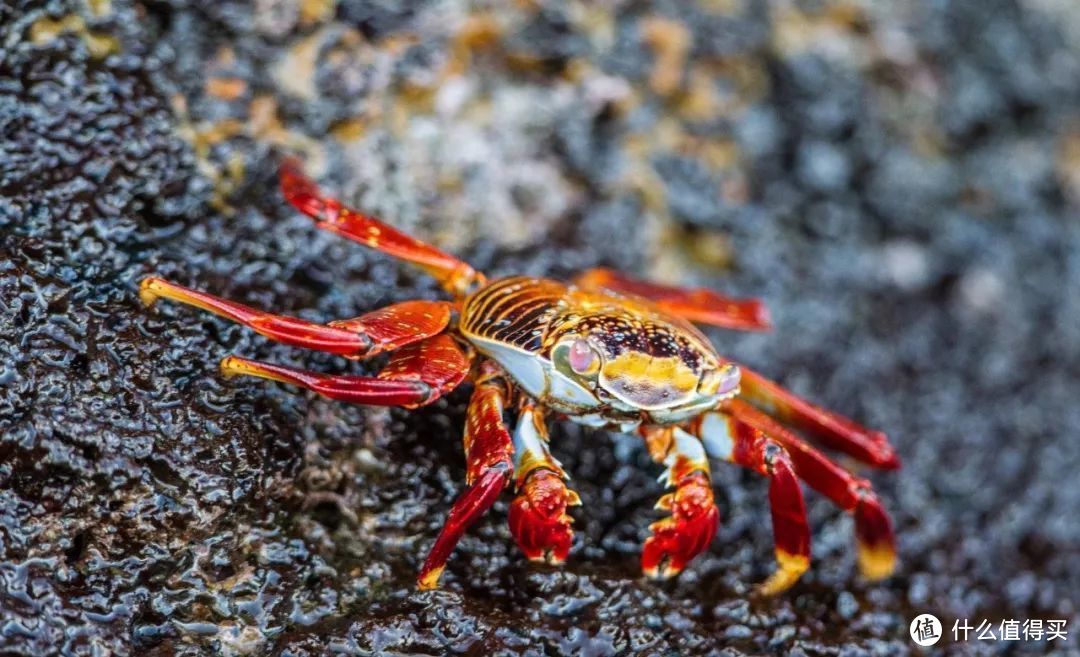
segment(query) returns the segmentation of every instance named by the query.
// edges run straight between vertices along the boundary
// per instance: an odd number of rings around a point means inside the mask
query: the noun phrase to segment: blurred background
[[[8,0],[0,6],[0,647],[5,654],[546,654],[904,654],[915,649],[906,628],[919,612],[938,615],[947,634],[934,650],[952,654],[1075,652],[1080,584],[1080,204],[1080,6],[1070,0],[540,2],[265,0],[245,2]],[[709,331],[719,348],[813,399],[889,433],[905,464],[898,473],[858,472],[873,479],[896,523],[902,560],[896,577],[871,586],[857,577],[850,518],[808,492],[815,564],[798,586],[777,600],[751,601],[749,592],[773,568],[766,484],[749,472],[716,466],[721,528],[712,548],[671,584],[641,579],[637,559],[660,489],[657,469],[635,440],[561,424],[552,443],[582,497],[571,560],[561,570],[528,565],[505,528],[505,500],[460,544],[436,593],[415,593],[413,576],[465,478],[460,439],[466,390],[418,413],[347,406],[259,380],[221,381],[216,362],[229,353],[337,372],[371,367],[275,345],[223,321],[170,304],[146,311],[135,295],[136,281],[151,272],[256,306],[320,321],[348,317],[396,301],[439,294],[431,281],[388,258],[320,232],[284,204],[276,188],[276,163],[285,152],[298,154],[328,191],[495,274],[567,275],[598,263],[664,281],[765,298],[777,328],[764,336]],[[1069,642],[952,641],[952,622],[1067,619]]]

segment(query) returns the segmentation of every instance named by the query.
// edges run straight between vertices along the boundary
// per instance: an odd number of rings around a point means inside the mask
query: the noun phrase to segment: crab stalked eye
[[[571,368],[574,372],[583,375],[593,374],[597,369],[599,365],[599,357],[586,340],[578,339],[571,343],[568,354],[568,361]]]
[[[704,395],[714,395],[720,397],[729,397],[738,393],[741,376],[738,366],[728,363],[722,365],[717,369],[711,370],[703,374],[699,383],[698,392]]]

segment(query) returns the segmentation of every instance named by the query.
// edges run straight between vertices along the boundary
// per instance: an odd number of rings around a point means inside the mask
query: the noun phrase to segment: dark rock
[[[674,218],[692,224],[708,226],[720,224],[722,220],[726,218],[725,205],[717,192],[719,188],[719,181],[716,175],[701,162],[690,158],[671,155],[666,155],[655,159],[654,164],[657,173],[664,182],[669,210]]]

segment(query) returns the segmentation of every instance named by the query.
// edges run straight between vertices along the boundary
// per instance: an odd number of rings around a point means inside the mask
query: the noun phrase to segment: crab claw
[[[577,494],[567,488],[560,475],[548,469],[538,469],[529,473],[520,493],[514,501],[509,512],[509,524],[511,532],[522,551],[531,561],[543,561],[552,565],[562,563],[567,557],[571,546],[573,534],[570,524],[574,521],[566,512],[567,506],[579,505],[581,501]]]
[[[675,491],[664,495],[657,503],[657,509],[670,510],[672,515],[654,523],[650,527],[653,533],[644,544],[642,556],[642,568],[645,575],[653,579],[668,579],[678,574],[695,557],[706,549],[714,538],[719,523],[719,513],[714,503],[712,489],[707,475],[699,471],[689,474],[680,480]]]

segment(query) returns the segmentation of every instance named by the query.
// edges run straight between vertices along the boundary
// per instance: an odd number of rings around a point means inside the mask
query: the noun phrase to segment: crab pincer
[[[708,548],[716,532],[719,521],[719,512],[715,504],[710,480],[708,459],[704,446],[699,439],[680,428],[651,428],[640,431],[654,460],[664,463],[667,467],[660,477],[660,481],[674,487],[675,491],[664,494],[654,508],[671,514],[649,526],[652,534],[644,543],[641,561],[643,574],[653,579],[668,579],[680,573],[692,559]]]
[[[509,513],[508,523],[518,545],[527,558],[533,561],[543,561],[553,565],[565,562],[571,547],[573,536],[571,525],[573,520],[567,513],[567,507],[581,503],[576,493],[567,489],[561,475],[551,470],[541,469],[532,471],[522,487],[522,491],[512,504]]]
[[[697,471],[688,474],[676,483],[676,490],[663,496],[657,503],[655,508],[670,511],[671,515],[653,523],[650,527],[653,533],[644,544],[641,560],[643,572],[652,579],[668,579],[680,573],[690,561],[707,549],[716,533],[719,522],[719,512],[714,503],[711,485],[705,473]]]

